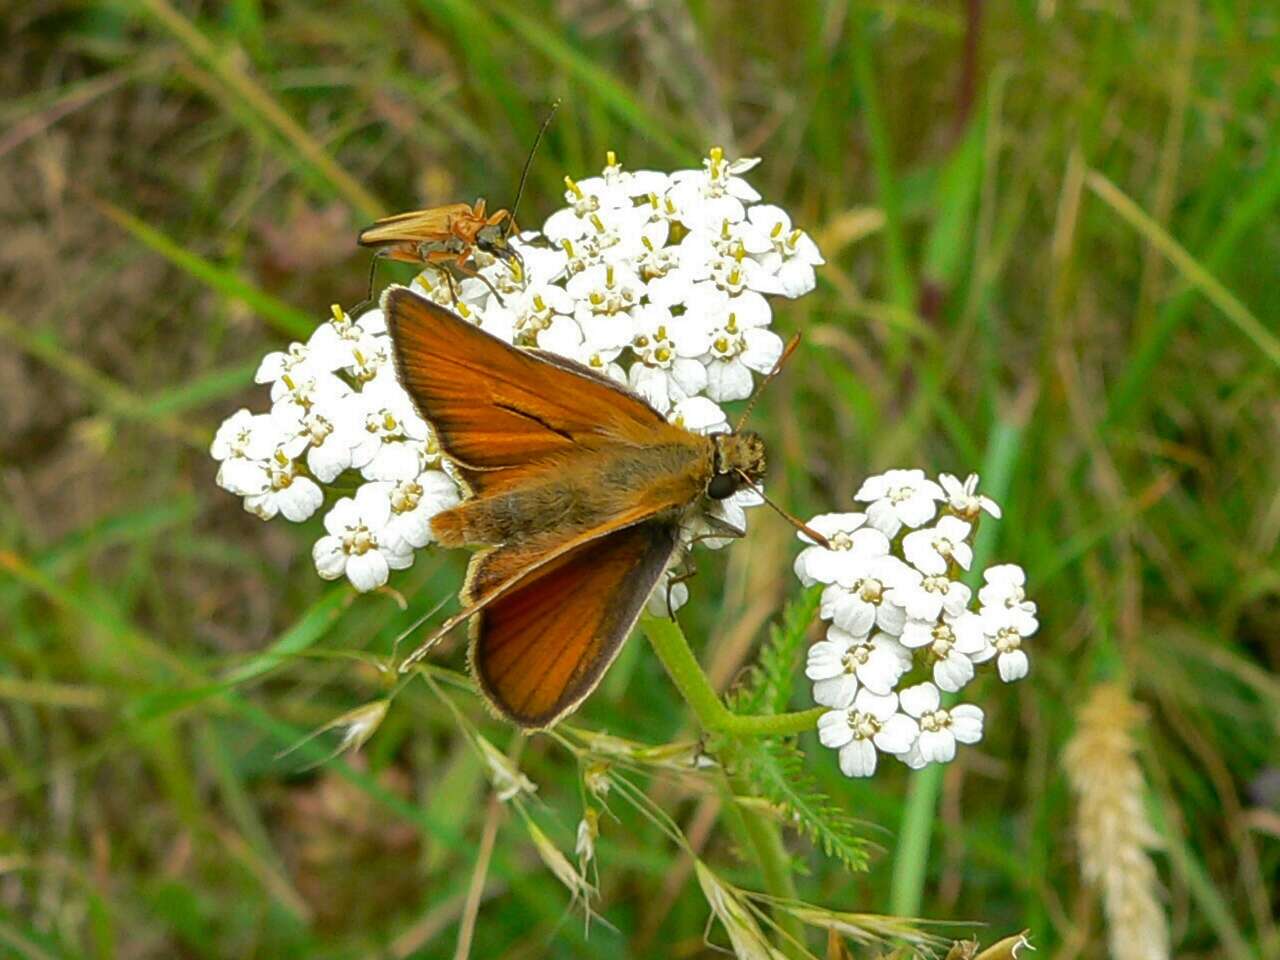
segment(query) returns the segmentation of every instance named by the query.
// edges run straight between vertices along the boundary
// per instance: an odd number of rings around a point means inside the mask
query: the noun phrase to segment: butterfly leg
[[[687,557],[680,562],[685,568],[677,575],[668,577],[666,587],[666,597],[665,601],[668,617],[675,622],[675,607],[673,603],[673,595],[675,587],[692,579],[697,573],[697,567]]]
[[[722,519],[708,514],[705,519],[709,530],[691,538],[683,558],[679,562],[680,572],[673,576],[669,576],[666,587],[666,606],[669,616],[674,619],[674,609],[672,602],[674,588],[678,585],[687,582],[697,575],[697,568],[688,551],[693,545],[703,541],[727,539],[738,539],[745,536],[745,530],[736,527]]]

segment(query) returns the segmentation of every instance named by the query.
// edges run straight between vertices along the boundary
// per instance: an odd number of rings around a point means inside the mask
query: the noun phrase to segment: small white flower
[[[1013,682],[1026,676],[1029,671],[1029,661],[1026,653],[1021,648],[1023,639],[1033,634],[1038,627],[1038,621],[1016,608],[986,607],[981,612],[980,619],[985,637],[994,649],[999,675],[1004,682]]]
[[[772,310],[762,293],[748,285],[748,277],[767,277],[754,261],[747,260],[740,264],[736,260],[728,273],[714,272],[710,278],[692,283],[684,302],[689,312],[708,317],[724,317],[733,313],[737,327],[744,329],[769,326],[772,319]],[[719,262],[712,261],[713,271]],[[752,268],[745,267],[745,263],[752,263]]]
[[[697,358],[709,348],[712,332],[689,316],[673,318],[668,308],[650,305],[639,307],[635,314],[635,335],[631,346],[636,359],[628,372],[629,386],[659,412],[665,414],[678,402],[701,392],[707,385],[707,370]]]
[[[656,294],[670,277],[674,283],[682,264],[682,245],[668,246],[667,242],[670,234],[670,225],[666,220],[658,219],[643,224],[639,229],[638,238],[639,245],[634,256],[633,269],[646,285],[649,302],[668,306],[683,299],[666,299]],[[689,283],[696,279],[703,279],[705,275],[683,281]]]
[[[578,182],[567,176],[564,181],[566,188],[564,196],[567,206],[555,212],[545,221],[542,232],[550,240],[557,244],[564,240],[574,241],[586,236],[591,231],[593,218],[598,222],[600,213],[630,207],[631,200],[624,187],[615,182],[610,184],[604,177],[588,178]]]
[[[763,267],[769,272],[777,275],[784,295],[793,299],[812,291],[816,286],[815,266],[826,263],[815,243],[803,230],[793,229],[790,216],[778,206],[759,204],[748,209],[747,216],[751,229],[742,231],[747,251],[758,257]]]
[[[568,258],[563,248],[559,244],[548,246],[542,245],[538,241],[545,243],[545,238],[535,231],[527,231],[518,236],[510,238],[509,243],[513,251],[520,255],[518,270],[523,290],[551,284],[565,277]]]
[[[934,527],[914,531],[905,536],[902,543],[905,558],[925,575],[944,575],[953,561],[961,568],[967,570],[972,562],[972,547],[966,542],[972,528],[971,524],[953,516],[943,516]]]
[[[676,403],[668,414],[669,421],[693,432],[703,434],[712,434],[726,432],[730,429],[726,413],[714,402],[703,396],[694,396]]]
[[[221,424],[210,447],[211,457],[221,462],[215,482],[222,488],[241,496],[262,492],[266,485],[264,461],[269,458],[283,439],[276,423],[269,414],[253,414],[243,407]]]
[[[293,404],[278,404],[273,410],[272,415],[284,440],[283,444],[290,457],[298,458],[305,450],[308,469],[320,483],[330,483],[341,473],[352,466],[352,450],[361,439],[359,405],[348,398],[340,401],[323,401],[313,405],[308,412]]]
[[[823,612],[824,619],[838,619],[838,625],[852,634],[866,634],[883,617],[882,629],[895,633],[900,631],[902,614],[893,609],[893,603],[886,603],[887,593],[895,587],[912,585],[918,577],[913,570],[898,558],[889,554],[889,540],[882,535],[878,537],[866,537],[856,552],[841,565],[837,583],[848,592],[843,596],[824,597],[824,611],[830,609],[830,616]]]
[[[497,302],[495,298],[491,298],[482,305],[470,305],[461,300],[452,305],[458,316],[506,343],[513,343],[515,336],[516,316],[509,308]]]
[[[871,576],[849,588],[837,582],[826,586],[821,597],[820,616],[854,635],[864,635],[872,627],[866,626],[869,611],[872,626],[893,637],[900,635],[906,622],[906,610],[891,600],[891,588],[884,586],[891,581],[875,576]],[[898,558],[888,557],[885,561],[892,561]]]
[[[271,457],[261,463],[262,479],[257,491],[244,499],[244,509],[267,521],[279,514],[293,522],[301,522],[309,518],[323,502],[323,495],[316,482],[303,474],[297,462],[288,456],[282,448],[278,448]]]
[[[715,249],[708,241],[704,233],[688,233],[678,245],[656,248],[651,253],[645,248],[637,261],[637,271],[647,280],[646,291],[650,303],[667,307],[691,304],[695,289],[699,283],[710,278],[712,261],[716,255]],[[707,316],[706,311],[695,311],[690,308],[685,315]],[[646,233],[641,242],[643,248],[648,237]],[[656,230],[659,225],[655,224],[651,229]]]
[[[636,207],[602,212],[589,218],[591,229],[577,242],[587,247],[591,256],[599,262],[621,266],[629,270],[635,270],[634,262],[644,248],[643,241],[643,230],[648,224],[648,213]]]
[[[1025,573],[1020,566],[1013,564],[1003,564],[987,568],[984,572],[984,586],[980,588],[978,595],[984,617],[994,615],[999,611],[1006,612],[1023,636],[1031,636],[1038,627],[1036,603],[1026,600],[1025,591]]]
[[[366,592],[386,584],[390,569],[403,569],[412,565],[413,556],[408,544],[389,534],[386,528],[392,511],[385,484],[365,484],[356,493],[355,498],[341,498],[323,519],[328,534],[317,541],[313,548],[313,558],[318,572],[323,579],[333,580],[345,575],[357,591]]]
[[[891,637],[879,633],[870,638],[854,636],[834,626],[829,628],[825,639],[809,648],[805,673],[808,678],[815,681],[813,695],[818,704],[839,708],[851,707],[860,684],[875,694],[884,695],[890,693],[911,664],[910,652]]]
[[[936,513],[935,502],[946,498],[942,488],[926,477],[922,469],[894,469],[866,479],[854,497],[856,501],[869,503],[867,514],[871,524],[891,538],[896,536],[903,525],[915,529],[931,521]]]
[[[601,374],[621,383],[625,383],[627,379],[626,371],[615,361],[622,352],[622,346],[612,337],[606,337],[606,342],[598,342],[587,335],[577,321],[571,317],[555,316],[548,327],[537,335],[537,344],[540,349],[549,351],[582,364]],[[597,323],[588,328],[592,335],[610,332],[607,323]]]
[[[962,704],[946,709],[942,708],[939,690],[933,683],[924,683],[902,690],[900,697],[902,709],[919,723],[919,735],[914,751],[923,763],[946,763],[954,758],[957,743],[973,744],[982,739],[984,714],[980,708],[970,704]]]
[[[985,511],[994,518],[999,519],[1001,515],[1000,507],[992,498],[976,493],[979,478],[977,474],[969,474],[963,485],[955,475],[944,473],[939,476],[939,482],[945,492],[949,508],[962,518],[969,521],[976,520],[980,511]]]
[[[361,406],[358,440],[352,450],[352,463],[368,480],[400,480],[414,478],[421,470],[416,444],[428,439],[429,431],[426,423],[417,412],[409,396],[392,377],[383,377],[366,386],[359,398]]]
[[[829,546],[814,544],[801,551],[794,564],[795,573],[806,587],[816,583],[855,582],[863,565],[863,558],[877,558],[885,555],[889,548],[888,539],[878,531],[866,526],[866,516],[860,513],[830,513],[817,516],[808,521],[808,526],[828,539]],[[813,543],[804,533],[797,533],[798,538],[807,543]]]
[[[333,319],[317,328],[308,341],[308,348],[312,357],[316,359],[313,368],[332,372],[342,368],[362,384],[374,378],[383,366],[390,362],[391,350],[384,315],[379,307],[367,310],[354,320],[335,305],[333,309]]]
[[[566,289],[576,302],[574,316],[583,330],[585,336],[602,345],[626,346],[634,336],[632,313],[640,304],[644,293],[644,285],[630,269],[613,264],[597,264],[582,271],[569,280]]]
[[[419,549],[432,542],[431,519],[438,513],[456,505],[462,500],[457,483],[442,470],[426,470],[410,481],[384,482],[365,485],[377,487],[388,500],[391,508],[386,530],[391,540],[401,540],[410,546]]]
[[[898,712],[899,697],[892,693],[882,697],[865,688],[857,694],[851,707],[825,712],[818,720],[819,740],[825,746],[838,750],[841,771],[848,777],[865,777],[874,774],[877,761],[876,750],[892,754],[903,754],[911,749],[920,730],[915,720]]]
[[[939,688],[948,692],[956,692],[973,678],[976,664],[990,658],[995,653],[984,635],[982,622],[974,612],[963,610],[956,616],[944,616],[941,621],[908,620],[901,637],[901,642],[906,649],[927,647],[932,660],[934,681]]]
[[[718,229],[723,221],[737,222],[743,219],[745,212],[744,203],[756,202],[761,195],[738,175],[747,172],[760,162],[758,158],[748,158],[732,161],[725,160],[722,148],[716,147],[710,150],[701,170],[681,170],[670,174],[670,186],[667,195],[678,210],[681,222],[690,229]]]
[[[707,375],[706,395],[718,403],[748,398],[754,390],[753,370],[766,375],[773,370],[782,354],[784,345],[780,337],[762,326],[743,326],[735,312],[728,312],[721,323],[711,331],[709,346],[703,357]]]
[[[274,423],[268,414],[253,414],[246,408],[241,408],[220,425],[211,444],[210,453],[213,459],[220,461],[236,457],[246,459],[264,459],[272,453],[277,441]]]
[[[271,384],[271,398],[274,409],[282,405],[297,406],[299,414],[305,414],[315,405],[342,401],[351,396],[352,390],[343,380],[331,373],[314,373],[308,369],[301,369],[298,378],[287,372]]]
[[[575,301],[563,287],[549,283],[531,284],[514,296],[508,299],[508,306],[513,320],[514,342],[522,346],[538,345],[540,334],[549,328],[556,319],[571,319],[574,311]]]
[[[889,589],[888,600],[903,608],[908,619],[920,621],[936,621],[940,615],[957,616],[968,606],[972,593],[966,585],[942,575],[925,576],[911,570]]]
[[[606,152],[606,164],[601,173],[601,179],[610,187],[619,191],[629,199],[634,199],[663,192],[668,184],[669,176],[665,172],[649,170],[628,171],[624,169],[613,150]]]
[[[273,383],[286,374],[300,376],[308,369],[311,360],[310,352],[305,344],[298,342],[292,342],[282,351],[273,351],[265,355],[255,373],[254,379],[256,383]]]

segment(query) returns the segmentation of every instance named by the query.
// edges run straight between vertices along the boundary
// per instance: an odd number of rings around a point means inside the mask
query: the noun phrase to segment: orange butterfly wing
[[[649,520],[589,541],[543,564],[510,588],[489,600],[473,618],[471,668],[487,697],[503,715],[525,729],[547,728],[591,693],[620,650],[677,547],[679,530],[673,521]]]
[[[515,348],[403,287],[393,287],[383,296],[383,308],[393,341],[400,381],[434,429],[444,452],[453,460],[477,497],[526,481],[564,456],[620,443],[652,444],[655,431],[677,430],[645,402],[618,385],[575,363]]]

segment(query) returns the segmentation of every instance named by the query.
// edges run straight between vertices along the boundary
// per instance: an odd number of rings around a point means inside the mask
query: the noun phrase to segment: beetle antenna
[[[535,153],[562,100],[557,98],[552,104],[539,129],[523,167],[508,222],[508,226],[503,235],[504,240],[508,238],[515,226],[515,216],[520,202]]]
[[[799,344],[801,338],[798,332],[791,339],[785,347],[779,359],[754,394],[734,429],[735,433],[740,432],[746,423],[755,405],[763,391],[781,371],[783,367]]]
[[[800,532],[818,544],[829,549],[831,545],[827,537],[817,531],[787,511],[767,496],[761,487],[751,481],[743,471],[737,471],[739,477],[743,483],[759,495],[767,505],[790,523]]]

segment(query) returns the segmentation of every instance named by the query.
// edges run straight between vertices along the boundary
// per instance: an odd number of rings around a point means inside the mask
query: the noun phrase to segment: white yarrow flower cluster
[[[313,557],[318,573],[327,580],[346,577],[357,590],[368,591],[386,584],[391,570],[411,566],[415,551],[431,541],[430,517],[460,501],[459,486],[445,470],[429,429],[397,381],[383,313],[373,309],[353,320],[335,306],[332,318],[318,327],[305,343],[296,342],[263,358],[254,379],[270,386],[271,411],[257,415],[243,408],[221,424],[210,451],[220,464],[216,480],[221,487],[243,497],[245,509],[266,520],[279,514],[294,522],[306,521],[323,506],[329,491],[330,508],[324,517],[325,534],[314,544]]]
[[[477,250],[469,265],[477,275],[458,280],[436,267],[425,268],[410,287],[508,343],[558,353],[628,387],[669,419],[697,432],[714,433],[730,429],[723,403],[748,399],[782,354],[783,340],[771,330],[770,296],[795,298],[815,289],[815,267],[824,262],[813,240],[742,178],[759,160],[730,160],[713,147],[700,168],[668,172],[624,170],[611,151],[600,176],[565,181],[565,205],[535,230],[509,238],[514,257],[499,259]],[[328,502],[325,529],[313,552],[317,570],[325,578],[347,577],[358,590],[375,589],[431,541],[430,517],[458,502],[461,494],[425,423],[397,381],[383,315],[374,309],[354,319],[336,309],[308,340],[264,357],[255,379],[271,387],[270,413],[236,412],[220,429],[210,452],[219,462],[218,485],[244,498],[245,508],[267,520],[280,513],[293,522],[305,521]],[[745,490],[713,507],[719,521],[745,529],[746,509],[761,502],[755,491]],[[683,584],[662,582],[650,602],[654,611],[681,606],[689,593]],[[719,547],[727,542],[688,530],[685,539]]]
[[[808,525],[828,539],[826,547],[801,534],[808,545],[797,558],[794,571],[805,586],[824,585],[819,616],[829,624],[825,638],[810,647],[806,668],[817,704],[830,708],[818,721],[819,741],[838,752],[840,768],[849,777],[872,775],[880,753],[893,755],[913,768],[952,760],[958,743],[976,743],[982,737],[983,711],[971,703],[943,706],[943,694],[956,694],[975,677],[976,667],[994,659],[1000,678],[1008,683],[1026,676],[1030,664],[1021,643],[1037,631],[1036,605],[1026,599],[1024,570],[1009,563],[986,568],[975,605],[971,589],[961,581],[973,564],[972,544],[980,514],[1000,517],[998,504],[976,492],[978,477],[973,474],[963,483],[947,473],[932,481],[922,470],[891,470],[865,481],[854,497],[864,511],[819,515]]]

